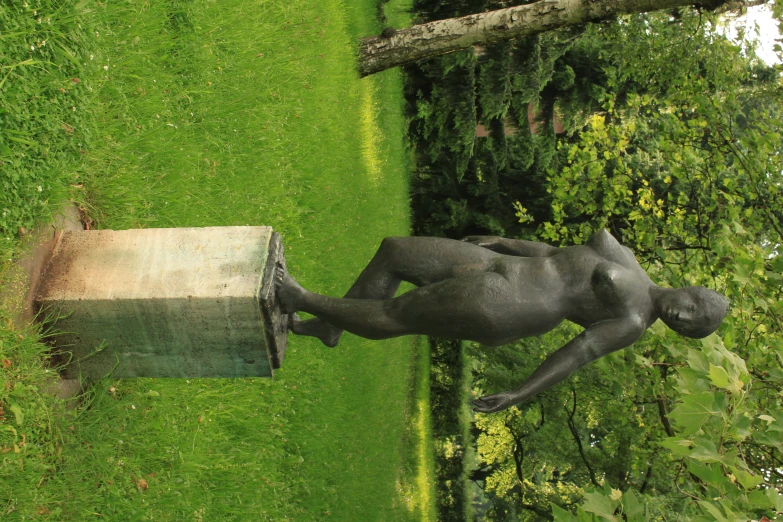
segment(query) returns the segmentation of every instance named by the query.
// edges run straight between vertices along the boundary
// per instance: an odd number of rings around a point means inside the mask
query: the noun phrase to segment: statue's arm
[[[523,257],[548,257],[555,254],[559,249],[556,247],[543,243],[523,240],[511,239],[494,236],[469,236],[462,239],[462,241],[477,245],[502,254]]]
[[[558,383],[583,366],[614,351],[627,347],[640,338],[645,329],[642,319],[622,318],[600,322],[591,326],[547,358],[519,388],[509,391],[483,397],[473,401],[474,410],[482,412],[494,412],[522,402]]]

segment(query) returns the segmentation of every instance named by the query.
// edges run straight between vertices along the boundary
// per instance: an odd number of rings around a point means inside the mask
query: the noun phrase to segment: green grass
[[[410,25],[413,14],[413,0],[382,0],[382,19],[385,19],[386,25],[396,28],[402,28]]]
[[[47,26],[45,61],[11,68],[1,92],[28,111],[39,111],[30,125],[21,114],[13,120],[17,134],[4,130],[0,157],[15,170],[3,169],[0,180],[24,187],[0,202],[9,209],[1,228],[10,239],[0,249],[4,263],[0,278],[12,278],[9,262],[23,248],[12,233],[43,218],[68,195],[82,206],[98,228],[270,225],[282,234],[291,271],[307,288],[337,296],[346,290],[384,236],[408,233],[407,156],[403,146],[401,78],[394,70],[359,81],[353,67],[354,38],[379,32],[373,3],[309,2],[302,0],[249,3],[238,1],[49,2],[0,8],[4,20],[13,20],[25,31]],[[12,362],[3,372],[4,390],[0,396],[0,512],[9,519],[218,520],[424,520],[426,500],[409,503],[400,484],[415,484],[427,471],[418,463],[426,424],[410,405],[410,384],[416,368],[415,341],[407,338],[372,343],[347,334],[338,349],[327,349],[308,339],[291,337],[284,365],[274,379],[198,380],[145,379],[96,382],[71,418],[42,391],[47,378],[37,331],[17,332],[10,324],[0,328],[0,358]],[[15,42],[17,55],[3,55],[2,67],[24,62],[24,37],[2,32],[0,43]],[[414,444],[404,431],[412,417],[422,426]],[[410,487],[407,491],[426,499],[427,491]]]
[[[19,227],[28,227],[51,215],[49,201],[59,201],[65,197],[70,183],[69,176],[79,161],[82,134],[80,130],[85,115],[78,108],[81,96],[88,90],[79,81],[78,48],[87,44],[91,36],[78,24],[76,10],[54,4],[41,11],[23,1],[5,1],[0,6],[0,232],[6,244],[2,248],[5,255]]]
[[[415,378],[411,383],[410,395],[408,403],[409,407],[407,428],[404,438],[406,444],[416,449],[406,454],[405,472],[401,478],[399,488],[409,510],[415,514],[415,519],[424,522],[437,520],[435,467],[432,428],[432,418],[430,406],[430,351],[428,338],[419,335],[416,348]]]

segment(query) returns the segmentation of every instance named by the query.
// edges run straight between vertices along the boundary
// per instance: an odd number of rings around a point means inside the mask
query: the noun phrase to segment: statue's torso
[[[516,290],[518,298],[521,336],[537,335],[552,328],[565,319],[585,327],[603,321],[637,314],[648,326],[654,318],[649,288],[653,284],[629,250],[618,243],[608,232],[602,231],[595,235],[588,244],[559,249],[557,253],[549,257],[524,257],[500,256],[491,270],[505,276]]]

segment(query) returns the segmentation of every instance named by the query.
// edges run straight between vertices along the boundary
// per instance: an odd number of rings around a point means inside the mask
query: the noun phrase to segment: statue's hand
[[[489,249],[493,250],[501,244],[502,238],[495,236],[468,236],[461,239],[461,241],[469,243]]]
[[[496,394],[488,395],[472,401],[474,411],[485,413],[490,413],[499,411],[507,408],[512,405],[511,398],[508,393],[503,392]]]

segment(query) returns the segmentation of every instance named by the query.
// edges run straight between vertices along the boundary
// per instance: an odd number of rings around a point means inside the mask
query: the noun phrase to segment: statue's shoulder
[[[612,234],[606,229],[602,229],[597,232],[588,240],[587,245],[594,249],[599,248],[610,248],[622,246]]]
[[[606,229],[602,229],[594,234],[586,244],[599,255],[608,261],[614,263],[630,268],[634,267],[638,264],[631,250],[624,246]]]

